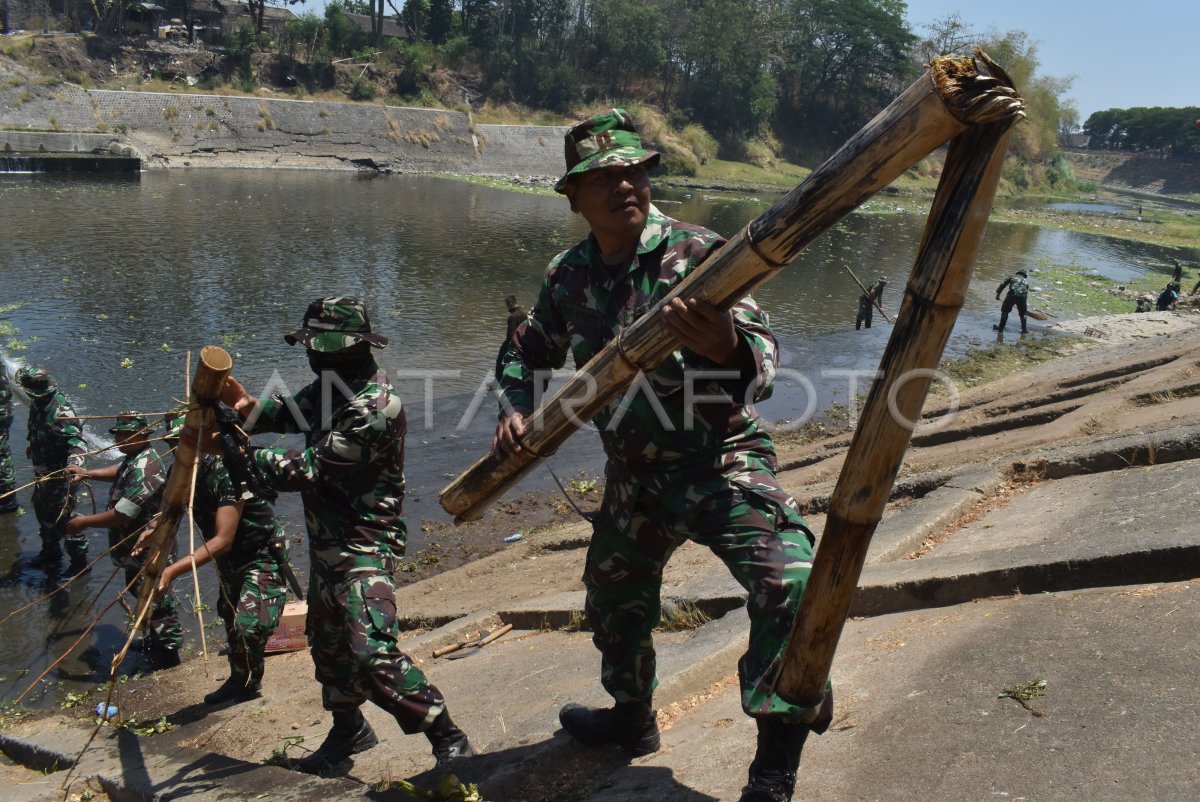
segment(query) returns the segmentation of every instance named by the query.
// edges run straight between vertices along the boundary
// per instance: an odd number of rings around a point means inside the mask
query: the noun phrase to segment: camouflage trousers
[[[601,681],[606,690],[617,702],[650,701],[657,684],[653,630],[660,620],[663,570],[672,553],[687,539],[707,547],[726,564],[733,576],[748,593],[747,608],[750,620],[749,647],[738,662],[742,707],[749,716],[770,715],[820,725],[816,712],[784,701],[773,690],[780,664],[812,565],[813,538],[793,499],[781,488],[767,460],[751,459],[724,473],[715,470],[707,479],[676,482],[662,475],[641,482],[612,460],[608,464],[604,502],[594,527],[583,579],[586,587],[585,613],[601,658]]]
[[[11,420],[4,420],[0,425],[0,495],[12,492],[16,486],[16,477],[11,456],[9,441],[9,433]],[[16,502],[16,497],[0,498],[0,508]]]
[[[178,651],[182,642],[182,629],[179,616],[177,599],[172,591],[168,590],[155,604],[151,611],[148,632],[144,640],[147,652],[165,652]],[[114,565],[124,569],[128,592],[136,598],[141,586],[140,572],[145,558],[130,556],[128,544],[113,549],[110,553]],[[172,548],[170,561],[174,562],[176,549]],[[110,533],[110,546],[113,539]]]
[[[393,571],[390,560],[380,559],[376,565],[363,565],[348,571],[332,570],[314,558],[311,572],[306,629],[317,680],[321,683],[324,709],[334,712],[348,712],[357,709],[368,699],[394,716],[403,731],[410,734],[426,730],[446,706],[441,693],[399,648]]]
[[[224,623],[229,650],[228,654],[231,676],[240,679],[248,685],[260,682],[264,672],[264,656],[266,643],[278,626],[286,600],[286,590],[277,565],[272,559],[264,558],[237,569],[218,566],[220,593],[217,609]]]
[[[86,556],[88,551],[88,541],[83,533],[71,535],[67,533],[66,524],[75,513],[76,505],[76,494],[71,482],[63,478],[35,483],[32,493],[32,503],[38,523],[44,551],[62,550],[62,543],[65,539],[66,554],[73,558],[81,558]],[[36,479],[39,472],[35,472]]]

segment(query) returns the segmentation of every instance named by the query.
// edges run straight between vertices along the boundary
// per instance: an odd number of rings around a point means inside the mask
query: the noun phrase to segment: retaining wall
[[[480,124],[475,127],[481,154],[480,173],[492,175],[557,176],[563,172],[563,159],[562,142],[567,126],[556,127],[525,125],[490,125]]]
[[[400,172],[443,172],[492,175],[557,176],[561,171],[561,138],[565,127],[473,125],[468,113],[360,103],[85,89],[64,83],[54,87],[22,87],[12,83],[0,87],[0,129],[25,129],[0,131],[0,151],[9,140],[11,150],[78,151],[104,149],[141,156],[147,167],[204,166],[347,168],[370,167]]]

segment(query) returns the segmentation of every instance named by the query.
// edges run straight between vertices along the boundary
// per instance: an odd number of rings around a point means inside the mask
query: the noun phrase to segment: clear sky
[[[1200,2],[1193,0],[934,0],[907,0],[909,25],[918,36],[926,33],[920,26],[957,12],[964,23],[975,32],[1023,30],[1036,42],[1041,75],[1076,76],[1067,97],[1075,100],[1082,124],[1091,113],[1109,108],[1200,106]]]

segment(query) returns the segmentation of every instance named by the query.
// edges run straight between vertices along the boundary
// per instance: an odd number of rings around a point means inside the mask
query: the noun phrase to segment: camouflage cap
[[[344,297],[327,297],[310,303],[300,328],[283,336],[290,346],[301,343],[310,350],[325,353],[340,351],[365,341],[374,347],[381,348],[387,344],[389,338],[380,334],[372,333],[365,305],[356,299]]]
[[[134,433],[149,429],[150,424],[146,416],[140,413],[131,411],[122,413],[115,423],[109,430],[109,434],[126,433]]]
[[[19,369],[16,374],[16,379],[21,388],[32,398],[40,398],[52,394],[57,388],[56,382],[47,370],[30,366],[26,366]]]
[[[882,284],[887,284],[888,280],[886,276],[881,275],[878,279],[878,282]]]
[[[595,115],[572,128],[565,134],[564,145],[566,172],[555,185],[554,190],[563,195],[570,176],[615,165],[628,166],[644,164],[650,169],[658,163],[660,156],[658,152],[644,149],[631,116],[626,110],[615,108]]]

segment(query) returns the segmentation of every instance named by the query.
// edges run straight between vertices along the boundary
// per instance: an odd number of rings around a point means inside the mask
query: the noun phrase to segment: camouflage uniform
[[[13,492],[16,486],[16,479],[12,461],[9,440],[9,433],[13,415],[12,394],[4,367],[0,364],[0,496]],[[0,513],[17,509],[17,501],[14,495],[6,498],[0,498]]]
[[[393,584],[397,558],[404,553],[407,533],[402,515],[404,488],[403,466],[406,419],[399,396],[372,359],[356,375],[341,374],[353,397],[348,399],[333,386],[329,420],[322,424],[322,381],[318,379],[287,400],[277,395],[262,404],[253,431],[298,432],[304,424],[306,447],[302,452],[271,448],[254,449],[252,456],[279,490],[301,491],[310,543],[311,567],[306,630],[325,707],[336,715],[354,713],[368,698],[393,715],[405,733],[426,732],[446,707],[442,694],[400,649]],[[315,302],[310,308],[303,329],[284,338],[318,352],[335,352],[363,340],[379,346],[387,339],[377,334],[342,335]],[[360,314],[342,305],[349,300],[332,298],[323,302],[333,313]],[[288,407],[294,405],[303,421],[297,421]]]
[[[774,446],[749,404],[768,397],[776,370],[777,347],[765,313],[747,296],[732,308],[738,339],[752,351],[756,368],[754,375],[706,376],[696,371],[719,371],[717,365],[685,348],[674,352],[657,369],[594,418],[608,458],[605,497],[594,527],[584,575],[587,617],[602,657],[602,684],[617,702],[650,702],[656,683],[652,630],[659,623],[662,571],[672,552],[688,538],[713,549],[749,594],[750,646],[739,662],[743,708],[750,715],[772,714],[797,722],[809,713],[777,697],[771,688],[811,566],[813,538],[794,501],[777,482]],[[537,303],[505,355],[500,385],[506,403],[526,415],[533,409],[537,372],[563,367],[568,349],[580,367],[642,314],[653,307],[723,241],[713,232],[668,218],[651,205],[636,253],[627,264],[606,266],[592,236],[551,261]],[[690,403],[689,381],[697,397],[720,395],[723,401]]]
[[[232,546],[227,552],[215,558],[220,584],[218,611],[224,622],[229,648],[231,675],[244,687],[260,683],[264,672],[264,654],[266,643],[278,625],[286,599],[286,591],[280,571],[280,561],[287,560],[287,547],[283,532],[268,501],[255,497],[245,500]],[[222,457],[208,454],[199,464],[193,508],[193,517],[205,540],[211,540],[216,535],[216,515],[220,507],[243,503]]]
[[[34,478],[40,480],[32,491],[32,502],[39,525],[43,554],[62,553],[61,543],[65,538],[67,555],[74,561],[85,559],[88,549],[87,539],[83,534],[67,535],[66,524],[74,514],[76,501],[74,488],[62,472],[68,464],[82,466],[85,447],[80,424],[68,399],[61,393],[48,373],[41,369],[25,367],[18,371],[17,380],[31,398],[27,429],[28,445],[27,452],[31,460]],[[48,475],[65,477],[44,479]]]
[[[882,277],[867,288],[867,292],[860,295],[857,315],[856,316],[855,327],[858,331],[864,324],[867,329],[871,328],[876,301],[881,301],[884,288],[887,282]]]
[[[144,552],[136,557],[131,553],[139,537],[159,511],[166,479],[162,458],[152,446],[147,445],[134,454],[125,456],[113,480],[108,496],[108,509],[114,510],[129,519],[127,526],[110,528],[107,533],[113,564],[125,570],[125,580],[133,594],[138,594],[140,586],[139,573],[149,553]],[[147,645],[152,650],[158,652],[178,652],[182,641],[182,630],[179,617],[177,600],[172,592],[168,591],[156,603],[151,612]],[[171,559],[175,557],[176,547],[173,542],[171,550]]]

